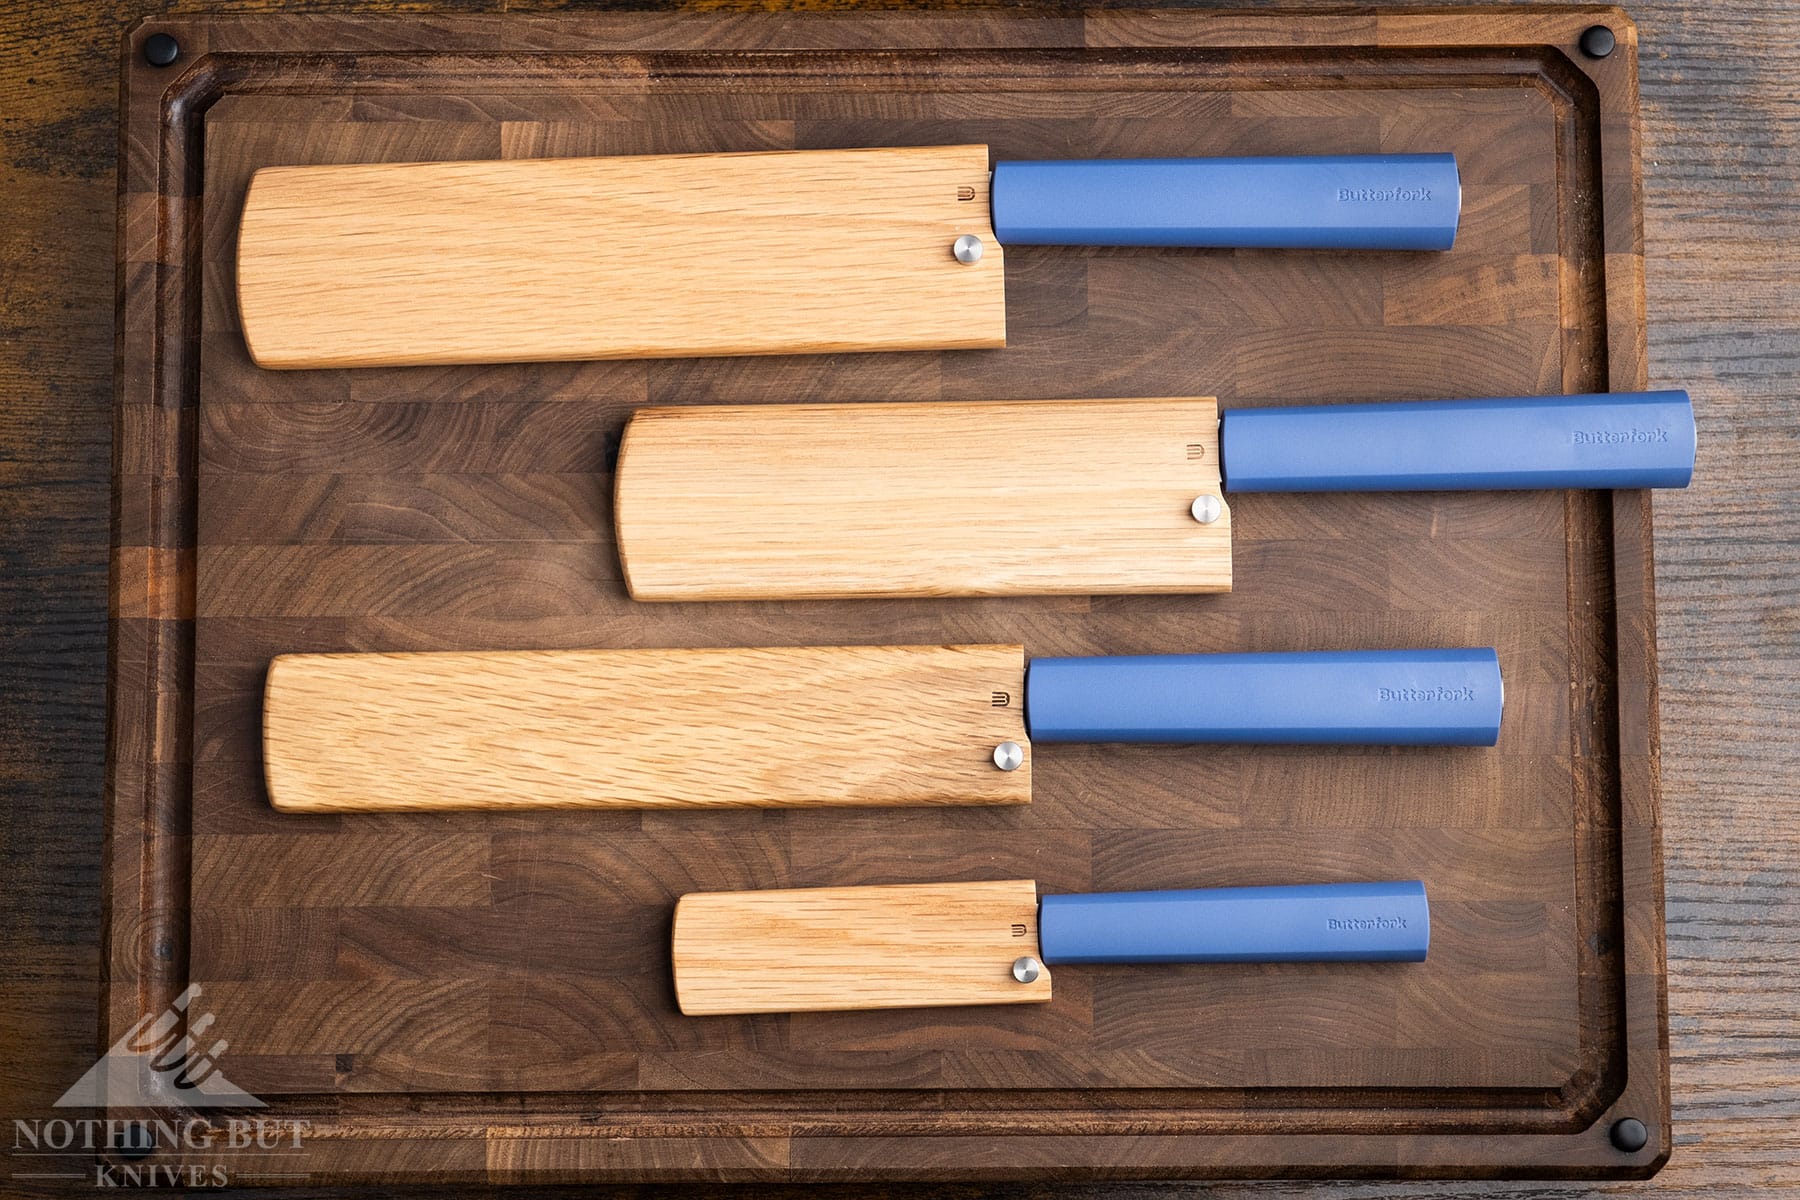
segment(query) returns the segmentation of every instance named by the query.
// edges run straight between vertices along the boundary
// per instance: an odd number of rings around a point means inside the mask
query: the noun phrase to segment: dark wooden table
[[[1784,514],[1800,496],[1800,427],[1790,395],[1800,365],[1800,8],[1780,0],[1725,6],[1670,1],[1631,7],[1640,29],[1651,386],[1689,386],[1699,409],[1702,448],[1695,487],[1658,497],[1664,808],[1676,1152],[1654,1187],[1679,1193],[1786,1191],[1800,1186],[1800,867],[1795,792],[1800,773],[1800,540]],[[38,1116],[92,1062],[96,1048],[112,350],[117,63],[120,32],[153,5],[17,0],[0,13],[0,213],[0,519],[5,555],[0,585],[0,784],[6,804],[0,960],[0,1120]],[[1444,1186],[1363,1183],[1208,1186],[1209,1193],[1437,1195]],[[88,1185],[15,1179],[33,1160],[8,1155],[6,1194]],[[1572,1192],[1568,1185],[1459,1185],[1488,1194]],[[1064,1194],[1194,1192],[1171,1185],[1065,1189]],[[334,7],[253,0],[234,9]],[[516,7],[494,0],[442,8]]]

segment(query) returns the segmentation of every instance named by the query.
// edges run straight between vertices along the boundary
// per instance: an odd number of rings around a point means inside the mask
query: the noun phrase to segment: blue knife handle
[[[1092,963],[1356,961],[1421,961],[1426,958],[1430,933],[1428,902],[1422,881],[1408,881],[1117,893],[1044,895],[1040,903],[1040,956],[1046,964]]]
[[[994,229],[1000,244],[1422,250],[1449,250],[1454,240],[1460,212],[1461,188],[1454,154],[1300,157],[1006,161],[995,164],[991,194]]]
[[[1412,745],[1494,745],[1499,735],[1503,685],[1495,650],[1482,648],[1060,658],[1036,658],[1029,665],[1026,682],[1026,716],[1029,735],[1038,742],[1298,743]]]
[[[1272,492],[1685,487],[1691,478],[1695,454],[1695,423],[1687,392],[1669,391],[1447,401],[1359,404],[1232,410],[1221,421],[1221,450],[1226,488],[1233,492]]]

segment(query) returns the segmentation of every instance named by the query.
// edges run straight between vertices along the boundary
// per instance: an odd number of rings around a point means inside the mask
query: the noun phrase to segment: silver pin
[[[1023,763],[1023,751],[1019,744],[1010,740],[1001,743],[995,747],[993,754],[993,762],[1000,770],[1009,772],[1018,769]]]
[[[954,257],[961,263],[971,265],[980,261],[984,252],[984,245],[980,238],[971,234],[965,234],[956,238],[952,246]]]
[[[1210,525],[1221,517],[1223,509],[1219,498],[1208,493],[1194,498],[1190,510],[1192,516],[1198,523]]]
[[[1041,962],[1034,956],[1027,955],[1017,958],[1012,965],[1012,974],[1015,980],[1022,984],[1029,984],[1036,981],[1041,973]]]

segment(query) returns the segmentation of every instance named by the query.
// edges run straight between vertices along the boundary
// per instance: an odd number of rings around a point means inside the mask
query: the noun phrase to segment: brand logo
[[[1472,702],[1477,698],[1473,687],[1398,688],[1384,688],[1378,689],[1378,702]]]
[[[1596,430],[1592,431],[1574,430],[1571,438],[1574,445],[1593,445],[1667,443],[1669,439],[1668,430],[1659,428],[1655,429],[1634,428],[1627,430]]]
[[[1418,187],[1397,187],[1393,188],[1337,188],[1336,199],[1340,202],[1422,202],[1431,200],[1431,189]]]
[[[184,1021],[201,988],[194,984],[178,996],[161,1015],[146,1015],[112,1045],[102,1057],[54,1103],[56,1107],[263,1107],[262,1101],[232,1083],[218,1070],[217,1060],[229,1044],[221,1039],[202,1049],[201,1040],[216,1019],[209,1011]]]
[[[53,1103],[56,1109],[100,1109],[101,1116],[63,1115],[13,1120],[11,1154],[28,1168],[12,1172],[13,1181],[84,1181],[98,1187],[221,1187],[240,1182],[307,1179],[306,1171],[290,1169],[307,1154],[301,1140],[311,1130],[309,1121],[197,1111],[222,1109],[247,1110],[267,1107],[258,1098],[230,1081],[218,1067],[228,1042],[207,1037],[215,1016],[194,1007],[200,985],[191,985],[161,1013],[144,1015]],[[167,1161],[173,1154],[189,1158],[185,1163]],[[101,1154],[121,1161],[95,1160]]]
[[[1366,918],[1328,918],[1326,924],[1329,931],[1373,931],[1403,929],[1407,928],[1407,922],[1405,918],[1386,916],[1378,916]]]

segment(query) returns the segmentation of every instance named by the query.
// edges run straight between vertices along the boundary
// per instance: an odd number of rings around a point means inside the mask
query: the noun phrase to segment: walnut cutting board
[[[132,33],[176,32],[184,57],[161,72],[127,53],[109,814],[107,1041],[195,982],[229,1047],[220,1068],[278,1116],[314,1122],[300,1170],[317,1182],[949,1179],[1333,1175],[1643,1175],[1668,1152],[1649,507],[1643,494],[1243,496],[1232,505],[1237,590],[1215,595],[640,604],[627,599],[612,535],[612,471],[627,414],[641,405],[1217,395],[1222,406],[1635,389],[1645,384],[1636,153],[1635,31],[1616,10],[1507,9],[1460,14],[977,14],[155,19]],[[1013,247],[1007,254],[1006,350],[267,372],[248,361],[231,284],[235,226],[250,174],[262,166],[973,143],[1002,158],[1455,150],[1466,189],[1461,235],[1446,255]],[[1047,655],[1494,645],[1509,683],[1500,746],[1491,750],[1058,746],[1037,756],[1031,806],[961,809],[293,815],[271,809],[259,772],[260,694],[273,656],[301,652],[986,643]],[[1045,893],[1420,877],[1434,899],[1431,960],[1404,973],[1360,965],[1060,968],[1050,1004],[688,1019],[677,1012],[667,961],[673,898],[691,891],[1034,878]],[[1583,58],[1576,39],[1598,21],[1620,35],[1610,58]],[[1629,1115],[1651,1129],[1643,1151],[1615,1150],[1607,1129]]]

